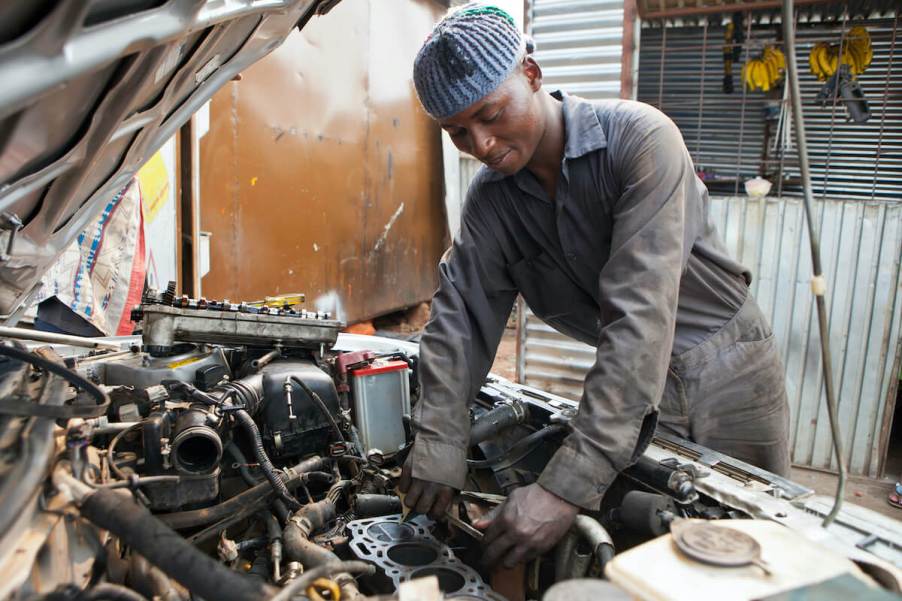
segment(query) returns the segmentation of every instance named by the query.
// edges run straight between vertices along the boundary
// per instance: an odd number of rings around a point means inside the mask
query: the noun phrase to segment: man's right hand
[[[437,520],[443,517],[451,505],[454,494],[454,489],[446,485],[412,477],[412,466],[411,461],[409,457],[403,467],[398,486],[401,492],[405,493],[404,504],[413,511],[428,515],[432,520]]]

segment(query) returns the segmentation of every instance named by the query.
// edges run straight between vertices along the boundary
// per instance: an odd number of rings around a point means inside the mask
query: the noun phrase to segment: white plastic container
[[[402,416],[410,414],[409,366],[405,361],[396,360],[376,362],[367,367],[351,372],[351,387],[353,394],[354,421],[359,433],[365,452],[378,451],[387,455],[396,452],[404,445],[406,440]]]

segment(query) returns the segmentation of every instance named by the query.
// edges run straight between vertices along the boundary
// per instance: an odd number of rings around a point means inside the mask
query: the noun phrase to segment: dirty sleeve
[[[578,413],[571,422],[572,431],[540,475],[539,484],[556,495],[583,508],[597,509],[604,493],[618,473],[636,461],[652,438],[657,420],[657,408],[665,383],[674,337],[680,281],[697,233],[690,230],[702,221],[695,192],[696,176],[678,128],[662,114],[637,120],[627,135],[600,160],[609,160],[622,180],[622,193],[612,206],[612,237],[610,257],[601,270],[598,282],[601,325],[594,364],[586,377]]]
[[[432,301],[430,319],[425,328],[420,347],[420,369],[421,397],[413,412],[416,440],[411,453],[412,476],[416,478],[444,484],[461,490],[466,480],[466,462],[470,425],[468,406],[480,389],[490,368],[516,296],[516,289],[507,272],[506,262],[495,231],[491,199],[482,197],[475,182],[470,187],[461,219],[461,228],[439,266],[439,287]]]

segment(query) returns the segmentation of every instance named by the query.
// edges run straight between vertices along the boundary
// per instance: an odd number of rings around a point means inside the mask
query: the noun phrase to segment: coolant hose
[[[248,578],[240,573],[230,569],[198,550],[129,496],[110,490],[101,489],[87,496],[80,506],[80,512],[89,521],[100,528],[107,530],[169,576],[183,585],[195,596],[218,601],[254,601],[267,599],[275,592],[272,588],[257,580]]]
[[[585,515],[579,514],[576,518],[574,526],[577,532],[589,545],[601,570],[603,571],[606,563],[614,556],[614,547],[612,539],[610,535],[607,531],[597,520]]]
[[[525,403],[516,400],[511,402],[499,404],[478,418],[473,424],[470,430],[469,445],[474,446],[493,437],[506,428],[525,422],[528,417],[528,411]]]
[[[339,561],[338,557],[330,551],[314,543],[309,537],[336,517],[335,503],[326,499],[318,502],[305,505],[293,515],[283,532],[283,543],[285,554],[289,559],[301,562],[305,569],[315,566]]]

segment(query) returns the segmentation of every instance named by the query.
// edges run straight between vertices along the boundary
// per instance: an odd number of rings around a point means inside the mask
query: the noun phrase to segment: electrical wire
[[[821,346],[827,408],[832,435],[834,451],[839,470],[839,475],[833,508],[823,521],[822,526],[826,528],[834,521],[841,508],[844,495],[847,473],[837,411],[837,406],[834,389],[825,294],[826,288],[822,269],[818,233],[814,225],[813,204],[813,196],[798,74],[797,59],[795,49],[794,0],[783,0],[782,13],[782,23],[786,48],[786,59],[787,83],[790,87],[793,117],[802,182],[804,206],[809,237],[813,271],[812,290],[815,295]]]

